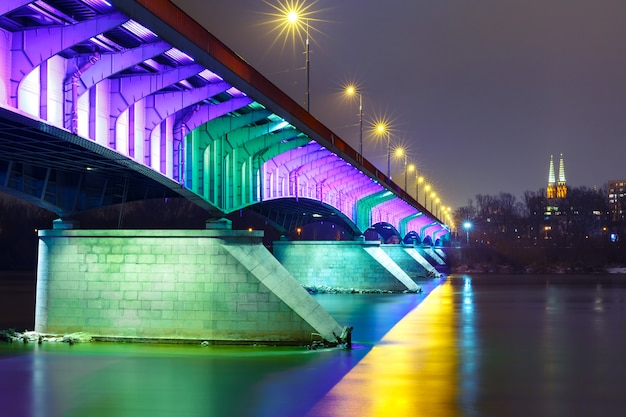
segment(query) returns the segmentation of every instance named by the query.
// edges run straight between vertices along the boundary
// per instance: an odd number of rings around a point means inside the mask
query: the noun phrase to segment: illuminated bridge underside
[[[403,236],[410,231],[434,237],[448,233],[447,227],[369,163],[362,160],[354,150],[199,25],[166,0],[126,0],[2,0],[0,12],[0,189],[17,195],[67,218],[81,210],[138,199],[182,195],[203,207],[215,218],[250,206],[286,231],[320,219],[346,224],[356,236],[378,221],[392,224]]]

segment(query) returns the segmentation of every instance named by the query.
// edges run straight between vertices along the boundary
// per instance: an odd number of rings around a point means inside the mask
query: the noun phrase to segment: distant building
[[[565,176],[564,163],[563,154],[560,154],[558,181],[555,171],[553,155],[550,156],[548,179],[548,184],[546,190],[546,204],[544,214],[544,223],[543,228],[545,240],[552,239],[555,234],[560,235],[567,235],[567,220],[563,218],[562,213],[564,200],[567,196],[567,186]]]
[[[614,222],[623,222],[626,218],[626,178],[621,180],[612,180],[608,181],[608,198],[611,220]]]
[[[559,200],[567,198],[567,186],[565,176],[564,161],[563,154],[560,154],[558,181],[556,179],[553,156],[550,156],[548,179],[548,183],[546,191],[547,202],[546,211],[546,215],[559,214]]]

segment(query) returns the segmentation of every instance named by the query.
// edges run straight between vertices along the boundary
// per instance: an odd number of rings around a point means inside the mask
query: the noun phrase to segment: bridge
[[[80,275],[103,268],[119,273],[132,264],[166,263],[168,254],[152,247],[147,254],[128,249],[128,240],[150,246],[166,238],[188,249],[197,245],[197,239],[214,238],[218,243],[206,254],[233,258],[248,271],[246,280],[256,279],[272,291],[276,304],[298,310],[291,291],[299,292],[291,282],[281,281],[285,294],[266,281],[290,273],[252,244],[262,235],[253,231],[225,231],[219,222],[203,233],[92,232],[72,230],[75,214],[95,208],[137,200],[181,196],[206,209],[209,219],[220,219],[241,209],[256,211],[284,234],[314,222],[327,221],[346,229],[362,246],[362,233],[373,227],[390,230],[401,239],[409,235],[413,242],[441,241],[450,229],[347,144],[232,51],[168,0],[3,0],[0,13],[0,189],[56,213],[60,218],[57,229],[40,233],[40,257],[41,281],[58,281],[61,272],[70,272],[71,279],[64,278],[65,292],[82,286]],[[92,288],[109,288],[76,310],[76,302],[50,296],[50,288],[38,289],[38,321],[47,331],[59,330],[79,321],[79,310],[89,310],[88,304],[125,310],[120,304],[135,306],[129,316],[117,317],[114,323],[132,327],[143,321],[146,301],[170,313],[176,301],[196,302],[195,290],[176,288],[176,300],[163,299],[166,293],[152,294],[156,299],[141,300],[124,274],[123,284],[105,284],[101,269]],[[310,317],[304,321],[327,339],[338,330],[336,324],[311,323]],[[380,247],[370,247],[365,251],[388,271],[390,258]],[[390,273],[404,288],[415,289],[416,285],[401,269]],[[212,318],[212,326],[253,326]],[[94,312],[91,328],[112,324]],[[423,257],[415,250],[408,255],[429,272]],[[196,258],[184,258],[194,264],[215,265],[215,259],[205,264]],[[172,329],[148,335],[168,338]],[[307,308],[320,312],[317,304],[306,299]],[[272,336],[279,341],[289,331],[283,329]],[[126,290],[112,295],[110,289],[126,286]],[[216,291],[207,303],[220,302]],[[173,263],[158,274],[172,273]],[[188,306],[197,312],[202,311],[198,303]],[[440,257],[431,250],[430,257],[440,263]],[[259,264],[275,265],[261,272]],[[108,243],[93,243],[94,238],[106,239]],[[151,288],[168,288],[173,286],[152,284]],[[296,298],[301,302],[306,298],[300,291]],[[79,254],[69,262],[67,253]]]

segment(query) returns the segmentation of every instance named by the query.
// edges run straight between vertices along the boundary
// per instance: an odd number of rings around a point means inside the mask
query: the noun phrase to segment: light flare
[[[274,2],[267,0],[262,1],[273,10],[264,14],[269,18],[263,23],[270,26],[270,33],[276,33],[271,47],[281,40],[283,40],[282,49],[284,51],[288,42],[292,43],[292,48],[295,48],[297,43],[305,44],[308,39],[314,41],[312,33],[323,34],[316,26],[317,23],[326,22],[317,16],[323,11],[315,8],[317,0],[309,2],[302,0],[278,0]]]

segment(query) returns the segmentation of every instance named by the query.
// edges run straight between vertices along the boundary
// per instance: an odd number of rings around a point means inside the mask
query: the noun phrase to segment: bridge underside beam
[[[93,206],[113,204],[152,194],[153,185],[164,192],[182,195],[213,213],[224,214],[273,199],[308,198],[333,207],[346,219],[360,226],[349,226],[349,230],[362,230],[381,220],[402,228],[421,227],[423,220],[401,221],[420,212],[432,223],[438,220],[322,123],[169,1],[131,0],[40,0],[36,1],[6,0],[0,8],[0,61],[8,64],[0,68],[0,106],[11,109],[18,115],[29,115],[38,129],[83,151],[68,150],[67,155],[87,152],[75,158],[75,167],[68,163],[66,180],[57,167],[36,163],[5,157],[6,187],[67,215]],[[389,193],[390,201],[358,208],[358,202],[380,192]],[[283,228],[305,224],[294,214],[281,222]],[[106,181],[96,179],[103,173],[113,175]],[[9,135],[13,140],[20,141],[20,135]],[[138,173],[145,176],[143,187]]]
[[[167,178],[147,168],[133,163],[130,159],[75,136],[66,131],[49,126],[0,108],[0,184],[7,193],[14,194],[63,217],[71,217],[77,212],[114,204],[143,199],[183,196],[192,199],[197,197]],[[223,213],[207,203],[195,202],[207,210],[208,217],[222,217]]]

